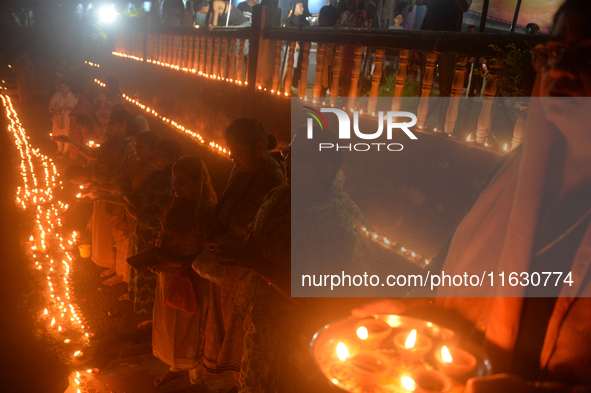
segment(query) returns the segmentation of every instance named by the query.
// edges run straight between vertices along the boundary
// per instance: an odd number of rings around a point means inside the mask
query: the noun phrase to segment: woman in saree
[[[87,90],[77,86],[73,86],[72,91],[77,101],[77,103],[69,114],[70,118],[69,122],[70,126],[69,136],[83,145],[84,141],[83,129],[77,121],[78,116],[92,116],[92,105],[89,99]],[[69,151],[69,157],[75,161],[78,157],[78,153],[74,148]]]
[[[128,173],[120,178],[117,192],[112,193],[102,192],[93,193],[88,196],[116,205],[112,216],[117,215],[117,219],[113,219],[113,235],[116,251],[116,276],[109,279],[104,282],[105,285],[114,285],[121,282],[129,283],[130,279],[130,270],[131,268],[127,262],[127,258],[132,256],[131,242],[135,225],[135,218],[130,215],[125,208],[126,203],[124,195],[131,193],[141,185],[154,170],[152,163],[152,155],[156,145],[160,138],[155,132],[147,131],[138,134],[136,138],[136,150],[137,160],[132,166]],[[129,300],[128,293],[120,296],[120,300]]]
[[[63,81],[59,83],[59,90],[51,99],[49,103],[49,112],[53,115],[52,136],[69,136],[70,122],[69,114],[76,105],[78,100],[70,90],[69,82]],[[60,138],[55,139],[58,145],[58,149],[55,153],[59,156],[68,152],[69,145],[64,144]]]
[[[152,164],[155,169],[141,185],[131,193],[125,195],[126,207],[130,215],[136,219],[132,240],[132,255],[138,254],[155,246],[160,232],[162,219],[165,209],[170,203],[173,197],[173,188],[172,165],[182,156],[182,147],[175,141],[168,139],[162,139],[155,145]],[[129,287],[129,300],[134,301],[134,311],[139,314],[152,314],[154,306],[154,300],[157,276],[146,269],[138,270],[131,267]]]
[[[248,233],[248,227],[254,218],[267,192],[286,181],[281,165],[271,157],[267,148],[268,138],[263,126],[258,120],[250,118],[241,118],[232,122],[225,131],[226,143],[232,153],[231,157],[235,164],[225,189],[218,201],[213,216],[213,220],[207,235],[210,248],[227,240],[241,241]],[[243,335],[242,322],[235,312],[233,295],[243,269],[235,267],[223,267],[216,263],[223,260],[207,249],[194,260],[193,267],[202,277],[209,280],[209,304],[202,351],[202,359],[204,370],[208,373],[219,373],[226,370],[234,371],[235,382],[238,384],[240,366],[242,357]]]
[[[339,170],[342,154],[336,151],[318,155],[317,146],[305,138],[305,130],[296,130],[292,144],[285,151],[286,183],[274,189],[267,195],[250,227],[250,232],[245,242],[225,242],[216,248],[217,255],[228,260],[225,265],[239,266],[246,269],[235,292],[235,306],[244,322],[245,337],[239,389],[243,393],[322,391],[328,388],[322,376],[308,365],[312,362],[305,349],[315,330],[333,318],[331,314],[342,307],[343,299],[323,301],[319,299],[291,298],[292,247],[309,248],[313,250],[294,263],[321,264],[327,260],[327,254],[337,255],[342,269],[349,271],[347,263],[353,266],[359,253],[353,251],[365,249],[359,233],[355,231],[353,223],[356,219],[365,220],[357,207],[342,190],[343,177]],[[336,143],[336,137],[316,130],[314,142]],[[296,176],[292,177],[291,154],[301,159]],[[300,190],[296,199],[292,200],[292,184]],[[337,233],[338,240],[331,240],[325,236]],[[304,218],[292,221],[292,207],[295,216]]]
[[[164,213],[155,254],[163,261],[151,269],[158,276],[154,308],[152,339],[153,355],[171,367],[166,372],[157,376],[153,384],[158,387],[188,370],[193,383],[201,382],[200,349],[207,307],[208,282],[197,275],[191,267],[192,262],[205,246],[205,230],[216,203],[216,198],[207,169],[199,158],[192,156],[182,158],[175,163],[172,170],[174,197]],[[174,284],[183,281],[191,298],[185,298],[182,303],[171,291]]]
[[[92,148],[84,145],[67,136],[53,136],[53,139],[65,143],[69,143],[84,156],[96,162],[93,168],[93,176],[95,180],[90,188],[91,191],[113,192],[117,190],[121,178],[129,172],[136,161],[135,139],[130,134],[134,130],[127,121],[127,111],[116,111],[111,115],[108,125],[108,138],[99,148]],[[94,203],[92,226],[92,260],[99,266],[109,268],[101,276],[107,276],[115,273],[116,259],[112,249],[113,238],[112,231],[112,205],[108,209],[108,201],[99,200]]]
[[[449,243],[440,253],[440,267],[447,274],[469,274],[485,270],[496,277],[502,272],[518,272],[520,285],[514,286],[487,283],[478,289],[447,288],[440,291],[430,310],[426,302],[386,300],[355,311],[356,316],[378,313],[400,313],[424,310],[433,314],[437,312],[472,334],[472,338],[482,345],[491,358],[496,375],[469,379],[466,392],[562,392],[589,391],[591,384],[591,282],[589,273],[591,241],[591,137],[588,124],[591,92],[591,35],[587,23],[591,10],[591,3],[585,0],[566,0],[555,15],[552,33],[547,43],[536,46],[534,65],[538,72],[530,106],[523,145],[504,158],[504,162],[457,227]],[[545,272],[554,274],[552,285],[523,285],[524,272],[532,277]],[[572,282],[563,280],[570,272]],[[559,272],[563,279],[555,282]]]

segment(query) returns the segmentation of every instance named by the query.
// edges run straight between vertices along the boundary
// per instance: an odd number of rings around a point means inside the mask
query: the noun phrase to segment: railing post
[[[228,77],[229,79],[234,80],[236,79],[236,74],[235,76],[236,68],[236,38],[231,38],[230,40],[229,51],[229,58]]]
[[[449,135],[453,133],[457,121],[458,115],[460,98],[464,83],[464,79],[466,74],[466,66],[468,58],[465,56],[457,56],[454,79],[453,78],[450,103],[446,114],[445,133]]]
[[[213,48],[213,37],[209,36],[207,38],[206,59],[205,70],[206,68],[206,75],[211,75],[212,73],[212,64],[211,60]]]
[[[317,43],[317,52],[316,61],[317,65],[316,70],[316,79],[315,81],[313,97],[318,97],[325,96],[326,91],[322,92],[323,88],[322,84],[323,74],[325,66],[325,57],[327,44],[323,43]],[[279,51],[281,49],[279,46]],[[279,56],[280,58],[280,51]]]
[[[176,55],[175,65],[180,67],[182,66],[183,48],[183,36],[181,35],[176,35],[175,43]]]
[[[411,51],[404,49],[399,52],[400,59],[398,59],[398,72],[396,75],[396,87],[394,90],[394,97],[392,100],[392,111],[399,111],[402,106],[402,93],[404,90],[404,84],[406,81],[406,68],[408,65],[408,57]]]
[[[178,37],[180,37],[176,34],[173,35],[172,44],[172,59],[171,64],[174,66],[178,65]]]
[[[351,76],[351,82],[348,94],[348,104],[349,108],[355,109],[356,105],[357,95],[357,91],[359,83],[361,68],[361,63],[363,55],[363,46],[355,46],[354,49],[353,66]]]
[[[191,36],[189,42],[188,58],[187,63],[187,67],[191,70],[196,68],[196,44],[197,40],[196,36]]]
[[[171,64],[172,64],[172,60],[173,40],[173,36],[172,34],[168,34],[167,37],[167,52],[166,63]]]
[[[224,80],[228,78],[227,69],[228,56],[227,49],[227,43],[228,39],[224,37],[224,38],[221,39],[221,44],[220,65],[220,75],[222,78]]]
[[[237,66],[237,80],[241,81],[245,79],[243,70],[244,66],[244,50],[245,40],[240,38],[239,43],[238,59]]]
[[[477,143],[485,143],[489,135],[490,129],[492,122],[492,112],[496,94],[497,92],[497,87],[490,77],[488,77],[484,88],[483,101],[481,111],[477,124],[476,139]],[[492,59],[489,64],[489,76],[493,76],[496,75],[500,67],[500,62],[494,59]]]
[[[213,73],[215,77],[219,77],[220,71],[219,67],[220,49],[220,37],[215,37],[214,39],[213,62],[213,69],[212,73]]]
[[[295,51],[295,46],[296,42],[292,41],[288,43],[289,52],[288,50],[287,72],[285,80],[285,84],[284,91],[287,96],[291,96],[291,89],[293,78],[294,55]]]
[[[152,44],[152,38],[150,32],[150,22],[148,17],[146,17],[146,27],[143,31],[141,45],[142,43],[142,52],[143,62],[146,63],[150,53],[149,53],[153,45]]]
[[[199,58],[199,71],[203,73],[206,73],[206,63],[207,43],[207,39],[204,35],[200,37]]]
[[[300,50],[300,56],[302,56],[300,75],[299,88],[299,97],[305,97],[306,95],[307,80],[307,76],[309,64],[309,55],[311,44],[310,42],[304,42]]]
[[[156,61],[158,60],[159,50],[159,34],[151,34],[152,38],[152,43],[153,43],[151,59],[152,61]]]
[[[266,88],[270,88],[275,92],[274,79],[274,72],[276,44],[273,40],[263,38],[264,29],[270,27],[279,27],[280,23],[281,11],[278,7],[269,5],[255,6],[253,9],[253,17],[252,38],[250,41],[250,46],[248,58],[248,81],[253,87],[262,86]]]
[[[151,60],[155,59],[156,53],[156,49],[157,37],[153,34],[148,31],[148,43],[147,48],[148,46],[148,52],[146,58]]]
[[[333,66],[332,73],[332,81],[330,89],[331,103],[333,105],[337,103],[339,92],[339,83],[342,66],[342,62],[343,46],[341,45],[335,45],[335,53]]]
[[[379,90],[379,86],[382,74],[382,66],[385,53],[385,49],[376,48],[375,53],[375,66],[374,71],[372,75],[372,84],[368,104],[368,113],[375,112]]]
[[[436,63],[437,62],[438,54],[435,52],[429,52],[426,56],[426,68],[425,75],[423,79],[423,83],[421,87],[421,97],[417,111],[417,126],[421,127],[425,125],[428,113],[429,105],[429,101],[434,79]]]
[[[156,59],[160,62],[163,62],[164,60],[165,37],[165,35],[163,34],[158,34],[158,59]]]
[[[181,67],[184,68],[188,68],[189,47],[189,41],[191,37],[183,34],[182,39],[182,45],[183,43],[182,50],[182,56]]]
[[[174,34],[172,35],[171,36],[171,59],[170,64],[174,65],[173,66],[177,65],[176,60],[177,62],[177,36],[178,35]]]

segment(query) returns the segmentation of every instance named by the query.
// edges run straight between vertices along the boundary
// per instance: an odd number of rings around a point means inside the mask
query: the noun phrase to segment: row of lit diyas
[[[85,61],[85,65],[86,64],[90,66],[100,68],[100,64],[91,62],[92,61]]]
[[[455,386],[461,384],[461,380],[469,375],[476,369],[477,363],[476,357],[469,352],[450,345],[442,345],[434,350],[434,367],[426,362],[426,358],[435,346],[433,340],[428,335],[420,333],[416,329],[399,331],[392,336],[393,328],[385,320],[374,318],[360,320],[355,326],[355,334],[346,339],[336,340],[329,345],[329,352],[321,362],[321,366],[333,383],[348,391],[382,391],[432,393],[447,393]],[[434,326],[428,322],[426,326]]]
[[[148,114],[150,114],[159,119],[163,122],[192,137],[193,138],[198,140],[201,144],[205,144],[205,140],[201,136],[201,135],[180,124],[175,121],[165,117],[160,114],[155,110],[150,108],[143,104],[138,100],[132,98],[122,93],[123,98],[129,102],[135,105]],[[214,141],[208,143],[211,148],[219,153],[229,157],[231,154],[229,150],[223,147]],[[103,83],[97,79],[93,80],[98,84],[104,87],[104,83]]]
[[[226,82],[233,83],[237,85],[247,86],[249,82],[245,81],[235,80],[231,78],[224,78],[219,75],[203,73],[202,71],[197,71],[196,69],[192,69],[155,60],[147,59],[146,61],[149,63],[154,64],[189,73],[196,74],[203,77],[210,79]],[[112,52],[113,55],[120,57],[132,59],[138,61],[143,61],[143,58],[138,57],[117,52]],[[271,94],[275,94],[280,96],[291,97],[287,91],[283,95],[279,90],[275,92],[273,89],[269,89]],[[267,88],[258,84],[257,89],[261,91],[267,91]]]
[[[154,64],[185,72],[199,75],[210,79],[234,83],[238,85],[248,85],[247,81],[244,82],[228,78],[224,78],[218,75],[209,75],[200,71],[167,63],[149,59],[146,59],[148,63]],[[278,89],[277,91],[258,85],[257,88],[260,91],[268,92],[275,95],[287,97],[291,97],[288,91],[283,93]],[[112,52],[113,55],[120,57],[132,59],[138,61],[143,61],[144,59],[139,57],[118,52]],[[328,102],[320,99],[312,98],[312,103],[318,103],[322,105],[329,105],[334,108],[334,104]],[[493,145],[486,142],[481,146],[488,149],[492,149]],[[466,142],[475,143],[475,140],[471,139],[471,133],[466,140]],[[506,152],[510,150],[506,142],[502,150]],[[418,126],[418,130],[428,131],[427,127]],[[308,102],[308,97],[299,97],[301,99]],[[443,132],[434,127],[433,132]],[[349,108],[350,112],[354,112],[355,108]],[[376,114],[374,110],[370,116],[375,116]],[[358,112],[363,116],[363,111],[362,109]],[[451,134],[446,134],[450,137],[454,136]],[[346,111],[346,107],[341,108]]]
[[[389,240],[387,237],[378,234],[374,232],[370,232],[366,227],[362,227],[361,230],[384,248],[393,250],[402,255],[411,261],[417,263],[421,262],[422,260],[425,265],[429,265],[430,261],[426,259],[421,255],[405,247],[399,246],[397,242]]]
[[[223,78],[222,76],[213,74],[207,74],[197,70],[193,68],[181,67],[177,65],[150,59],[146,59],[147,63],[153,64],[179,71],[198,75],[209,79],[232,83],[236,85],[243,86],[248,86],[248,81],[235,80],[231,78]],[[143,61],[144,59],[139,57],[125,54],[117,52],[112,52],[112,54],[119,57],[126,58],[138,61]]]
[[[48,330],[55,339],[63,340],[70,362],[84,357],[82,350],[89,344],[88,340],[92,335],[81,314],[72,294],[73,286],[70,280],[73,257],[71,250],[75,245],[78,235],[75,231],[66,236],[61,229],[59,214],[67,210],[68,206],[60,201],[53,201],[53,189],[61,187],[62,182],[57,180],[59,175],[56,167],[52,160],[31,147],[28,137],[8,96],[0,95],[8,117],[8,131],[12,133],[21,158],[21,173],[23,185],[17,189],[16,204],[25,209],[30,209],[35,215],[35,223],[32,234],[29,239],[29,251],[36,270],[42,272],[47,281],[46,306],[40,313],[40,319],[48,324]],[[42,167],[44,175],[44,180],[36,178]],[[31,189],[30,183],[36,188]]]
[[[94,377],[99,373],[99,369],[95,368],[91,368],[81,372],[77,371],[72,372],[69,377],[69,387],[65,393],[88,393],[87,389],[91,387],[91,384]]]

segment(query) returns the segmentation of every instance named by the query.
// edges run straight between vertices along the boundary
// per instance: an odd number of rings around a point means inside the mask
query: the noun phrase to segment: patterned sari
[[[336,314],[346,300],[303,298],[297,300],[306,307],[299,306],[279,293],[256,273],[250,271],[243,275],[234,297],[235,305],[244,321],[244,353],[240,378],[240,392],[245,393],[323,391],[324,377],[317,372],[309,355],[308,344],[314,332]],[[327,254],[337,252],[328,244],[335,243],[343,256],[341,260],[350,260],[352,266],[358,261],[368,261],[368,254],[354,227],[355,220],[368,226],[363,215],[356,205],[343,190],[345,177],[340,171],[334,180],[329,197],[292,213],[291,189],[284,184],[270,193],[261,207],[252,226],[248,241],[263,252],[264,259],[271,265],[272,278],[291,277],[291,246],[309,249],[304,259],[312,261],[316,265],[321,264]],[[324,233],[338,234],[338,240],[328,241]],[[293,228],[292,216],[300,227]],[[335,301],[341,304],[335,307]]]
[[[199,255],[193,264],[193,268],[203,277],[209,279],[209,304],[202,351],[202,361],[206,373],[219,373],[227,369],[239,373],[242,358],[244,333],[242,323],[236,312],[233,299],[235,290],[244,269],[233,267],[222,268],[217,265],[217,257],[206,250]],[[248,233],[248,229],[267,193],[284,182],[285,178],[282,168],[272,157],[268,156],[264,166],[257,172],[243,172],[234,167],[226,187],[215,209],[213,223],[209,236],[212,241],[227,239],[244,239]]]
[[[138,254],[156,245],[161,226],[161,222],[165,209],[170,203],[173,197],[171,167],[161,171],[153,171],[144,183],[130,194],[126,195],[126,198],[136,210],[137,215],[132,240],[132,255]],[[129,287],[129,299],[134,302],[134,312],[141,314],[151,314],[153,310],[157,276],[146,269],[139,271],[131,267]]]
[[[188,275],[192,282],[200,314],[191,314],[166,305],[165,301],[171,288],[171,283],[173,272],[168,271],[158,274],[154,310],[152,342],[153,354],[169,366],[172,371],[189,370],[197,368],[200,364],[200,347],[207,309],[208,282],[197,275],[191,268],[191,261],[180,268],[184,276]],[[195,256],[203,250],[205,239],[204,229],[211,218],[216,201],[216,197],[205,165],[201,162],[201,187],[193,199],[180,198],[174,197],[164,214],[157,245],[168,253],[175,256]]]
[[[104,142],[98,149],[97,162],[93,168],[95,178],[101,183],[118,184],[122,177],[128,174],[133,164],[136,160],[135,141],[133,137],[123,137],[121,138],[111,138]],[[92,242],[92,260],[99,266],[110,268],[115,267],[116,262],[112,248],[113,242],[113,234],[112,229],[114,224],[113,219],[111,205],[104,201],[94,201],[93,219]]]
[[[280,378],[282,373],[290,373],[288,357],[300,336],[297,331],[295,321],[299,312],[294,303],[282,296],[259,275],[251,271],[245,271],[234,294],[234,302],[240,318],[244,320],[244,352],[241,365],[240,384],[240,392],[244,392],[289,391],[282,382],[287,378]],[[291,189],[286,185],[281,185],[270,192],[260,208],[247,241],[263,251],[265,260],[272,264],[277,277],[290,274],[291,230]]]

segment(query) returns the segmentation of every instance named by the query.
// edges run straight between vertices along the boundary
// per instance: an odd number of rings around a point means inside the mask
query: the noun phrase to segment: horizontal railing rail
[[[181,35],[213,37],[238,38],[248,39],[252,37],[253,27],[218,27],[214,29],[201,28],[181,27],[160,26],[157,26],[150,28],[150,34],[164,34]]]
[[[292,28],[263,28],[263,38],[271,40],[298,41],[303,41],[332,44],[362,46],[390,49],[403,49],[417,51],[448,53],[459,55],[485,57],[494,56],[498,54],[491,48],[491,44],[503,48],[513,43],[517,48],[524,49],[547,40],[547,37],[531,35],[527,36],[514,34],[472,34],[457,32],[413,31],[385,29],[350,28],[344,29],[316,27],[299,29],[291,27]]]

